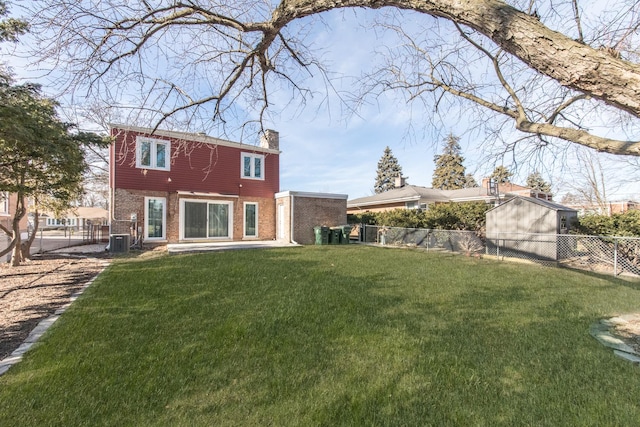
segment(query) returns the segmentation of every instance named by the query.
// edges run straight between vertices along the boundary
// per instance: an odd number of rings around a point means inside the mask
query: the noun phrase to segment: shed
[[[487,249],[491,254],[506,256],[512,256],[555,261],[559,259],[558,234],[567,234],[577,218],[577,210],[550,201],[528,197],[517,196],[487,211],[486,216],[486,227]]]

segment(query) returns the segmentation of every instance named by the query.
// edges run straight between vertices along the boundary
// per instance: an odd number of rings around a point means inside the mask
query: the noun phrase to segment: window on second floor
[[[136,141],[136,166],[139,168],[151,169],[168,170],[170,169],[170,142],[165,140],[160,140],[143,137],[138,137]]]
[[[241,178],[264,180],[264,155],[259,154],[247,153],[242,153],[241,158]]]

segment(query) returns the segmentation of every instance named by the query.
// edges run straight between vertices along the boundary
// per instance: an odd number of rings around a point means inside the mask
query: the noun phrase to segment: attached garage
[[[330,227],[347,224],[347,195],[291,191],[276,193],[276,230],[277,240],[302,244],[314,244],[315,240],[314,226],[326,226]]]

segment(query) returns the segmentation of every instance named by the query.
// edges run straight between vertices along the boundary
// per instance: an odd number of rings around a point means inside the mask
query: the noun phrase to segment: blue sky
[[[407,105],[400,95],[387,94],[363,105],[357,114],[348,114],[333,93],[326,99],[319,95],[309,99],[304,111],[288,105],[290,93],[284,91],[271,93],[272,111],[265,125],[280,132],[281,166],[281,190],[289,190],[345,194],[352,198],[372,195],[378,161],[387,145],[391,148],[410,184],[430,186],[434,167],[433,157],[438,153],[445,136],[449,133],[459,136],[467,171],[473,174],[478,182],[504,160],[498,157],[489,159],[479,146],[483,137],[473,130],[473,121],[459,109],[453,109],[443,116],[436,127],[430,125],[430,117],[434,115],[433,108],[415,103]],[[335,77],[345,77],[334,81],[337,91],[352,91],[354,78],[371,69],[377,60],[372,54],[380,42],[376,37],[376,32],[367,27],[376,11],[334,11],[321,17],[328,26],[316,25],[309,41],[323,48],[322,57],[330,65]],[[576,179],[566,173],[572,158],[560,160],[551,155],[529,163],[519,162],[514,182],[523,184],[527,175],[535,169],[541,170],[544,177],[553,183],[557,194],[566,190],[566,183]],[[616,162],[614,167],[617,175],[626,177],[627,181],[611,197],[640,199],[640,189],[637,167],[628,167]],[[18,77],[34,78],[39,72],[31,72],[27,60],[4,55]],[[307,82],[321,94],[325,88],[323,80],[317,76]],[[504,158],[505,166],[514,168],[508,153]],[[49,80],[42,77],[40,81],[49,92]],[[83,123],[83,127],[91,128],[93,124]],[[2,46],[2,54],[9,50]]]

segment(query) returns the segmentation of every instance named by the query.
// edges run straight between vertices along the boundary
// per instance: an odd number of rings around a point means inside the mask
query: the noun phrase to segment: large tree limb
[[[274,13],[273,22],[275,28],[280,28],[295,19],[333,9],[351,7],[379,8],[387,6],[416,11],[442,18],[470,27],[491,39],[504,50],[514,55],[535,70],[554,79],[564,86],[586,93],[611,105],[640,117],[640,72],[635,64],[612,57],[609,53],[578,42],[545,26],[535,17],[520,11],[499,0],[454,1],[446,0],[288,0],[282,2]]]
[[[121,74],[115,78],[139,80],[144,94],[149,90],[145,83],[149,64],[142,59],[128,76],[129,69],[119,70],[116,64],[142,55],[143,48],[156,49],[161,45],[159,39],[167,35],[166,43],[174,40],[168,35],[180,33],[175,30],[200,26],[202,31],[215,36],[202,45],[202,61],[212,65],[215,83],[210,93],[189,97],[178,94],[178,85],[172,84],[162,88],[175,104],[159,115],[161,122],[171,115],[206,104],[213,103],[213,117],[224,122],[223,113],[228,105],[246,91],[256,96],[249,101],[262,116],[269,105],[268,74],[283,79],[300,93],[303,91],[290,74],[317,64],[306,60],[294,47],[297,41],[286,35],[285,27],[298,19],[339,8],[363,8],[376,9],[387,7],[413,11],[444,19],[473,30],[493,41],[501,52],[505,52],[519,59],[530,68],[568,88],[579,92],[568,101],[543,115],[524,105],[526,98],[518,99],[518,85],[511,87],[499,70],[498,57],[478,43],[468,40],[491,57],[497,70],[497,76],[512,102],[501,107],[469,92],[461,96],[514,119],[516,128],[529,133],[556,137],[611,153],[640,156],[640,142],[617,141],[592,135],[577,124],[574,130],[557,125],[556,119],[565,119],[566,125],[576,124],[564,113],[578,100],[591,98],[640,118],[640,70],[637,65],[554,31],[547,27],[536,17],[515,8],[500,0],[283,0],[273,9],[269,9],[274,2],[252,2],[248,0],[224,0],[216,2],[178,1],[167,6],[152,8],[145,2],[115,2],[107,8],[86,6],[82,1],[62,0],[52,7],[69,13],[51,12],[51,21],[63,16],[59,35],[77,41],[78,50],[48,41],[69,56],[78,78],[108,78],[107,74]],[[172,46],[167,49],[167,60],[183,55],[190,61],[188,46],[181,52],[174,52]],[[435,82],[438,87],[450,93],[463,92],[460,86]],[[573,1],[573,17],[579,27],[579,38],[583,39],[577,3]],[[64,36],[64,28],[72,27],[75,36]],[[75,54],[84,48],[89,54],[87,59]],[[86,17],[96,18],[90,24],[83,23]],[[541,124],[535,122],[537,116],[543,116]],[[149,63],[154,64],[156,59],[152,53]],[[148,78],[155,83],[162,78]],[[47,10],[37,13],[47,16]],[[191,77],[200,78],[195,71]],[[194,30],[194,41],[199,38]],[[292,63],[299,68],[289,67]],[[83,30],[89,30],[86,37]]]

